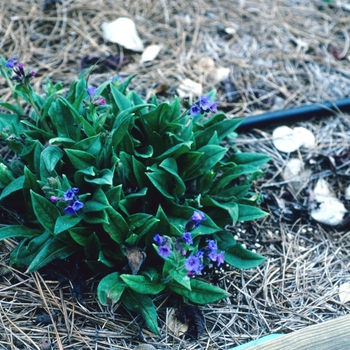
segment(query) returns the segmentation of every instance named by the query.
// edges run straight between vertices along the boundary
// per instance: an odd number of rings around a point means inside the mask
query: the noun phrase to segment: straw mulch
[[[120,55],[124,64],[114,68],[102,63],[90,79],[96,83],[119,73],[122,78],[133,73],[139,73],[131,86],[146,98],[157,92],[162,94],[161,98],[171,98],[185,77],[202,84],[203,93],[217,88],[219,106],[231,116],[244,116],[260,112],[343,98],[350,95],[349,31],[350,23],[349,8],[345,1],[301,0],[248,1],[242,0],[157,0],[88,0],[63,1],[47,0],[9,0],[0,2],[0,55],[8,58],[16,55],[26,66],[36,71],[35,86],[39,87],[46,77],[69,84],[79,73],[83,58],[92,55],[108,60],[113,55]],[[264,152],[272,157],[265,177],[256,183],[256,188],[266,197],[263,207],[272,214],[263,221],[241,224],[232,228],[237,239],[248,247],[267,257],[267,261],[256,269],[245,271],[231,270],[217,282],[233,295],[217,304],[201,307],[206,320],[206,330],[198,341],[175,335],[167,328],[170,304],[167,295],[155,300],[159,313],[160,337],[155,336],[142,327],[141,319],[127,313],[118,303],[110,308],[102,307],[95,298],[96,280],[87,280],[83,300],[73,301],[70,285],[47,280],[38,274],[27,275],[8,266],[9,254],[17,242],[10,240],[0,243],[0,349],[133,349],[142,342],[152,344],[157,349],[228,349],[271,333],[287,333],[349,313],[349,305],[339,302],[339,286],[348,281],[350,237],[347,224],[337,228],[326,227],[312,220],[309,214],[309,194],[318,178],[323,178],[329,182],[338,197],[343,200],[345,188],[349,182],[348,157],[350,138],[349,117],[340,114],[322,119],[315,118],[302,124],[315,134],[317,147],[288,155],[276,151],[271,140],[271,129],[257,130],[239,136],[237,143],[239,149]],[[160,44],[164,46],[156,61],[140,64],[140,54],[128,51],[104,40],[100,25],[122,16],[134,19],[144,44]],[[290,157],[302,159],[313,172],[310,179],[299,191],[281,177],[281,172]],[[229,77],[223,82],[216,82],[212,70],[219,67],[229,68]],[[10,92],[0,80],[0,95],[2,100],[10,100]],[[335,160],[335,169],[329,165]],[[209,58],[214,60],[215,68]]]

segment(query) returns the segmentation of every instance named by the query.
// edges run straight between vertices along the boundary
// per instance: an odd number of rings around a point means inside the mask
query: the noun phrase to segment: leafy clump
[[[265,259],[244,249],[224,227],[228,224],[260,218],[267,214],[256,207],[261,197],[251,190],[252,182],[263,173],[258,167],[268,161],[268,157],[262,154],[240,153],[231,143],[241,119],[226,119],[225,113],[217,112],[212,93],[204,96],[194,105],[183,107],[176,96],[172,102],[158,103],[155,96],[148,104],[134,91],[126,91],[132,77],[122,82],[115,78],[97,87],[87,86],[87,70],[71,85],[66,93],[62,85],[47,80],[42,94],[35,93],[29,82],[36,73],[25,73],[23,65],[0,59],[1,75],[10,83],[15,103],[0,102],[7,113],[0,114],[1,138],[13,153],[0,163],[0,198],[2,209],[15,212],[20,221],[0,228],[0,239],[17,238],[19,243],[11,254],[11,263],[32,272],[41,268],[55,259],[64,259],[72,255],[83,256],[83,261],[93,272],[103,274],[97,292],[101,304],[116,303],[119,299],[126,308],[142,314],[148,326],[154,333],[158,333],[156,311],[150,296],[166,291],[181,295],[184,300],[199,304],[215,302],[229,295],[223,290],[205,281],[201,272],[206,265],[220,266],[224,261],[237,268],[250,268],[258,265]]]

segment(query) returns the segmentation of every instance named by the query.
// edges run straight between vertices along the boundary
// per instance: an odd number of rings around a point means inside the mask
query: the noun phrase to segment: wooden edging
[[[307,327],[303,329],[277,338],[273,340],[267,341],[261,344],[248,347],[244,350],[350,350],[350,315],[346,315],[330,321]]]

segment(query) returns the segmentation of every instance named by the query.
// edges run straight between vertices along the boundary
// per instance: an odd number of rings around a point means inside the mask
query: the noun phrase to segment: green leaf
[[[19,116],[21,116],[23,113],[20,108],[19,108],[12,104],[7,102],[0,101],[0,106],[5,108],[9,110],[15,114]]]
[[[130,100],[125,96],[112,84],[110,85],[111,89],[111,92],[115,102],[121,112],[133,106]]]
[[[150,297],[146,295],[137,293],[129,288],[125,289],[121,299],[125,307],[130,311],[137,312],[135,313],[141,314],[148,327],[154,334],[159,335],[157,320],[157,314],[156,309]]]
[[[13,193],[22,189],[23,187],[24,182],[25,178],[24,175],[21,176],[15,179],[4,188],[2,192],[0,197],[0,201],[7,197]]]
[[[91,234],[91,232],[88,228],[84,227],[75,227],[73,228],[68,230],[69,233],[72,239],[78,244],[82,246],[84,246],[87,244],[88,238]]]
[[[262,172],[261,170],[253,166],[247,165],[238,165],[236,166],[232,166],[224,172],[224,173],[219,179],[219,180],[215,182],[210,192],[215,194],[215,193],[223,188],[227,185],[233,180],[241,176],[243,176],[249,174],[255,174],[253,173],[261,174]]]
[[[269,214],[264,211],[256,207],[248,205],[242,204],[238,204],[239,212],[238,222],[239,221],[248,221],[262,218],[267,216]]]
[[[55,228],[55,224],[57,219],[60,215],[59,211],[54,204],[53,204],[48,200],[40,195],[36,193],[31,190],[30,193],[34,212],[38,220],[43,227],[50,232],[54,234]]]
[[[123,293],[126,286],[120,278],[119,272],[115,272],[106,276],[102,279],[98,285],[97,290],[98,299],[102,305],[107,305],[112,304],[112,305],[119,301]]]
[[[63,216],[59,216],[56,221],[54,229],[54,234],[56,235],[60,233],[70,229],[77,225],[82,219],[82,217],[71,215],[67,215]]]
[[[65,151],[70,160],[74,166],[74,167],[78,169],[78,170],[90,167],[91,166],[96,166],[96,158],[92,155],[84,151],[69,149],[65,149]]]
[[[44,164],[48,172],[53,172],[58,162],[63,158],[64,154],[64,153],[59,147],[55,146],[49,146],[42,151],[41,156],[41,160]]]
[[[244,165],[256,166],[260,166],[266,164],[271,158],[271,157],[264,154],[256,153],[249,153],[245,152],[243,153],[234,153],[229,159],[229,161],[241,165],[246,164]]]
[[[174,192],[177,196],[181,196],[186,190],[186,187],[182,179],[179,175],[178,172],[178,168],[176,160],[172,158],[166,158],[159,166],[172,175],[172,178],[174,182]]]
[[[119,277],[125,282],[126,285],[136,292],[142,294],[157,294],[161,292],[165,287],[165,285],[161,284],[160,283],[160,277],[153,280],[151,280],[147,277],[142,275],[137,275],[123,274]]]
[[[225,261],[231,265],[237,268],[242,269],[249,269],[258,266],[266,260],[265,258],[259,255],[244,248],[240,243],[236,243],[236,244],[225,249]],[[220,245],[217,246],[221,249]]]
[[[172,269],[168,271],[168,274],[177,282],[181,285],[183,286],[190,291],[191,291],[191,280],[187,275],[187,270],[184,269],[180,270],[179,270]]]
[[[219,208],[225,211],[229,216],[232,220],[232,224],[235,225],[237,221],[238,217],[238,204],[232,201],[227,203],[216,200],[210,196],[206,196],[202,198],[201,203],[202,205],[206,207],[210,206],[215,208]]]
[[[97,188],[94,193],[92,199],[86,202],[84,206],[84,213],[92,212],[101,211],[110,207],[108,200],[104,192],[101,188]]]
[[[216,145],[206,145],[197,150],[202,153],[202,156],[191,166],[185,172],[184,179],[188,180],[192,179],[204,173],[208,170],[212,169],[225,155],[227,151],[227,149],[223,147]]]
[[[11,225],[0,228],[0,240],[2,240],[10,238],[33,238],[38,236],[42,234],[42,230],[32,229],[31,228],[20,225]]]
[[[104,224],[103,223],[103,228],[110,236],[113,240],[119,244],[122,244],[125,240],[129,233],[129,228],[124,218],[115,210],[111,207],[110,207],[104,211],[107,213],[108,219],[108,223]]]
[[[221,141],[225,136],[229,135],[232,131],[236,129],[242,121],[243,120],[234,118],[232,119],[226,119],[208,127],[203,131],[198,131],[200,132],[195,133],[196,147],[199,148],[208,144],[214,133],[216,132],[219,140]]]
[[[174,198],[171,193],[172,189],[170,188],[171,184],[171,176],[166,171],[160,170],[156,170],[158,171],[150,172],[146,172],[146,175],[157,190],[165,197],[170,199],[174,199]]]
[[[46,265],[50,262],[55,259],[61,259],[61,260],[66,258],[74,253],[75,249],[67,245],[63,242],[53,237],[45,242],[44,246],[42,247],[29,266],[26,273],[30,273],[37,270]]]
[[[95,232],[93,232],[86,240],[84,248],[84,252],[87,258],[92,259],[98,259],[99,253],[101,249],[101,243],[99,238]]]
[[[191,279],[191,291],[176,282],[171,282],[167,283],[167,286],[170,290],[187,298],[191,301],[197,304],[201,304],[201,305],[213,303],[218,301],[231,295],[220,288],[196,279]]]

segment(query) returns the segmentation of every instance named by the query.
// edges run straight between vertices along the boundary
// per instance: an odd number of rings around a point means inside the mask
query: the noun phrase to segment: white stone
[[[135,23],[129,18],[124,17],[120,17],[114,21],[106,23],[106,22],[102,23],[101,27],[104,35],[107,40],[111,42],[116,43],[128,49],[133,51],[140,52],[144,50],[144,46],[137,32]]]

